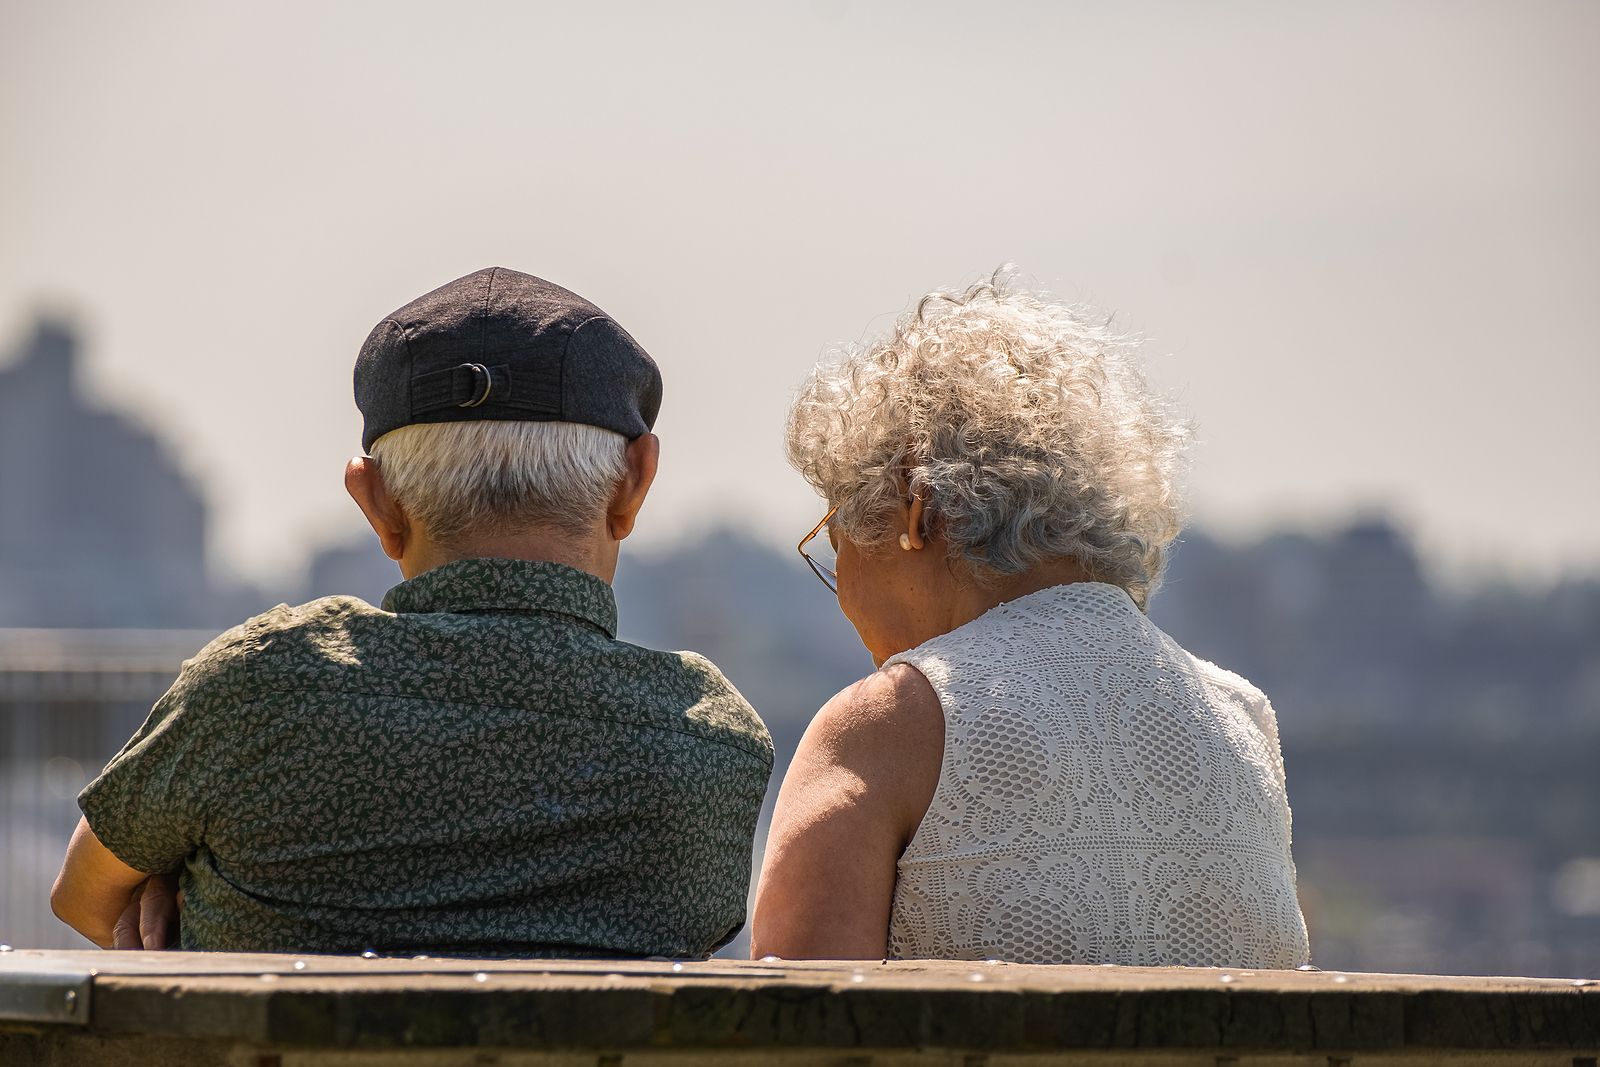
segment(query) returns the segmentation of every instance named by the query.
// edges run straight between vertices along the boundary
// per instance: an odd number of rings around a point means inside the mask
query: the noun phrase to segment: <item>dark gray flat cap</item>
[[[395,311],[376,326],[361,348],[354,371],[355,399],[364,419],[362,446],[367,449],[386,432],[411,424],[486,420],[575,422],[606,428],[633,440],[653,428],[661,403],[662,381],[654,360],[613,320],[594,305],[562,287],[527,274],[498,267],[481,270],[440,287]]]

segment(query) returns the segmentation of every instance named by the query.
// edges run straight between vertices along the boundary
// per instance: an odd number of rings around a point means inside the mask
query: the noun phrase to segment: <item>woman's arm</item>
[[[821,709],[806,732],[783,782],[769,835],[752,924],[752,955],[799,959],[884,959],[897,863],[932,800],[942,766],[944,734],[942,709],[931,686],[916,669],[902,663],[878,672],[838,694]]]

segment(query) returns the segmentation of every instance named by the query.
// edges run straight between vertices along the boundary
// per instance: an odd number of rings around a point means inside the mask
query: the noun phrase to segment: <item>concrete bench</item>
[[[962,963],[494,961],[218,954],[13,951],[0,954],[0,1065],[227,1065],[233,1067],[402,1064],[643,1066],[697,1064],[1001,1067],[1008,1064],[1335,1065],[1516,1063],[1593,1067],[1600,1056],[1600,983],[1533,979]]]

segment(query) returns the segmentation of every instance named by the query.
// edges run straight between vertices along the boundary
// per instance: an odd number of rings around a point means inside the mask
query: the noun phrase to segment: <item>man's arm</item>
[[[172,876],[199,847],[205,828],[206,798],[217,795],[216,776],[227,774],[229,745],[217,741],[235,722],[246,686],[244,655],[248,646],[248,623],[218,637],[184,665],[172,686],[156,703],[143,725],[78,797],[83,817],[75,830],[50,898],[55,915],[103,948],[164,948],[177,931],[177,883]]]
[[[80,819],[69,844],[63,866],[51,891],[51,906],[56,916],[102,948],[114,948],[118,922],[132,902],[133,894],[152,875],[127,865],[101,843],[85,819]]]

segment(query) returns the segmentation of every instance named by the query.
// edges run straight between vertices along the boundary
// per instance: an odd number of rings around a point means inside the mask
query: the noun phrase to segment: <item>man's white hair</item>
[[[795,400],[788,422],[787,449],[791,464],[838,509],[839,532],[860,545],[893,540],[888,520],[909,490],[925,498],[931,523],[946,537],[952,557],[969,565],[977,576],[1019,573],[1050,557],[1072,557],[1095,579],[1122,586],[1142,609],[1160,580],[1168,546],[1181,528],[1179,477],[1188,430],[1144,384],[1133,343],[1090,321],[1084,313],[1035,295],[1014,284],[1005,269],[960,293],[931,292],[885,338],[850,350],[818,367]]]
[[[527,421],[470,421],[407,425],[381,436],[369,450],[388,489],[408,515],[423,521],[432,540],[449,546],[471,536],[496,535],[544,526],[578,534],[591,529],[602,516],[626,470],[626,438],[612,431],[578,423]]]

